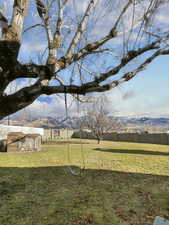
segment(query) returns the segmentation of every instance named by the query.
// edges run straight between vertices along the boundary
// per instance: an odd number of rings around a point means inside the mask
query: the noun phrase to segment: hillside
[[[11,118],[9,121],[10,125],[14,125],[27,126],[34,127],[53,128],[57,129],[66,128],[77,129],[78,127],[78,117],[69,117],[67,118],[63,116],[61,117],[55,117],[57,118],[50,117],[26,119],[24,118]],[[117,117],[117,120],[121,123],[123,127],[133,129],[151,129],[158,132],[158,130],[161,131],[165,131],[169,130],[169,118],[162,118],[164,117],[156,118],[147,117],[135,118],[121,117]],[[7,118],[5,119],[0,121],[0,124],[8,124],[8,120]]]

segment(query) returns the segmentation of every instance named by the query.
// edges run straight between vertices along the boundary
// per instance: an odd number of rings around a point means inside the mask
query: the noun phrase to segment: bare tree
[[[122,83],[130,80],[134,77],[156,58],[161,55],[165,55],[169,54],[169,44],[168,46],[169,32],[168,25],[165,21],[159,20],[160,16],[165,15],[163,11],[169,7],[169,0],[163,0],[88,0],[80,1],[76,0],[13,0],[13,10],[0,10],[0,24],[2,36],[0,42],[0,119],[1,119],[24,108],[32,103],[42,94],[49,95],[60,93],[82,95],[93,92],[103,92],[118,86]],[[20,55],[23,46],[30,37],[30,30],[32,33],[32,40],[39,38],[38,43],[42,43],[46,45],[46,49],[43,53],[43,64],[38,64],[38,55],[32,55],[33,62],[25,63],[24,58],[27,53]],[[30,79],[34,78],[35,82],[26,86],[13,93],[6,93],[8,85],[18,79],[26,79]],[[4,0],[4,7],[12,7],[9,0]],[[140,58],[136,63],[130,63]]]
[[[110,132],[116,131],[121,128],[121,124],[116,118],[111,115],[107,107],[108,104],[110,103],[108,99],[104,94],[102,97],[97,98],[95,102],[91,104],[87,111],[85,116],[81,119],[81,125],[82,129],[87,128],[96,139],[97,139],[98,143],[99,144],[102,139],[103,138],[105,133]]]

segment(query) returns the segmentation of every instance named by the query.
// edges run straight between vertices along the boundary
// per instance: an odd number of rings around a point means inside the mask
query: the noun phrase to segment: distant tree
[[[82,129],[86,128],[90,130],[93,136],[97,139],[98,143],[99,144],[103,137],[105,133],[110,132],[116,131],[121,128],[121,123],[116,119],[118,118],[113,117],[110,113],[107,108],[107,106],[109,103],[109,102],[106,96],[101,96],[103,97],[98,98],[90,107],[87,111],[86,114],[81,121],[81,127]]]
[[[132,79],[158,56],[169,54],[169,29],[165,19],[168,19],[169,0],[4,0],[0,2],[0,26],[1,32],[0,45],[0,119],[1,119],[26,107],[34,102],[41,95],[49,95],[63,93],[74,95],[82,95],[93,92],[104,92]],[[10,83],[17,80],[28,79],[28,84],[12,93],[8,93],[6,90]],[[40,55],[37,52],[38,46],[45,46]],[[31,51],[30,61],[24,59]],[[33,77],[34,83],[29,82]],[[31,44],[27,44],[31,39]]]

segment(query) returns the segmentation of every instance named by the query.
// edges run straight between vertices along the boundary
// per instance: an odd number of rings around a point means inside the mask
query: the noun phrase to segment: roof
[[[8,136],[15,136],[26,135],[22,132],[12,132],[8,133]]]
[[[8,139],[10,139],[14,140],[15,138],[15,140],[19,139],[17,140],[27,138],[36,139],[37,137],[41,137],[41,135],[39,134],[25,134],[21,132],[10,132],[8,135]]]
[[[2,132],[6,134],[7,137],[7,134],[13,132],[11,133],[16,132],[21,132],[25,134],[39,134],[43,136],[44,134],[44,129],[42,128],[32,127],[16,126],[12,126],[4,125],[0,124],[0,131],[4,131]]]

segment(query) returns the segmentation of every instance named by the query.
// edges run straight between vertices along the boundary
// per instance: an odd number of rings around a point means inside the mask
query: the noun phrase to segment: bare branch
[[[50,95],[56,93],[76,93],[84,95],[84,94],[92,92],[103,92],[111,89],[116,87],[122,83],[123,83],[130,80],[140,72],[146,68],[146,66],[150,64],[154,59],[160,55],[167,54],[169,54],[169,50],[161,50],[161,49],[157,51],[151,56],[147,59],[138,67],[132,71],[125,74],[118,80],[116,80],[108,84],[104,85],[100,85],[95,82],[95,84],[92,82],[87,83],[82,85],[83,86],[78,86],[74,85],[66,86],[61,87],[61,86],[54,87],[54,86],[47,87],[43,87],[42,89],[42,93],[45,94]]]
[[[159,50],[157,51],[151,56],[147,59],[138,67],[134,70],[125,74],[118,80],[116,80],[108,84],[101,86],[100,85],[97,89],[96,87],[97,91],[102,92],[108,90],[109,90],[116,87],[121,84],[132,79],[134,77],[140,72],[144,70],[147,66],[148,65],[156,58],[160,55],[167,54],[169,54],[169,49],[168,51],[164,50]],[[90,92],[91,90],[93,91],[91,87]]]
[[[160,44],[168,39],[169,39],[169,34],[166,35],[166,36],[159,39],[137,50],[129,51],[127,55],[123,58],[122,59],[120,64],[114,68],[105,73],[100,74],[100,75],[95,78],[95,81],[91,82],[91,86],[92,85],[96,83],[99,83],[105,80],[109,77],[117,74],[121,69],[122,68],[126,65],[132,60],[142,54],[148,51],[153,50],[159,48],[160,48]],[[74,63],[77,59],[78,61],[80,58],[76,56],[74,59]],[[90,53],[86,53],[84,54],[88,54]],[[79,52],[81,52],[80,50]]]
[[[83,57],[84,57],[88,54],[91,54],[101,46],[113,38],[118,36],[117,27],[122,17],[131,4],[131,1],[129,0],[125,6],[124,7],[120,15],[117,19],[113,27],[110,31],[109,34],[102,38],[101,40],[88,44],[76,54],[73,54],[73,50],[76,46],[76,45],[82,34],[84,30],[84,28],[83,23],[81,27],[81,22],[78,28],[74,38],[71,43],[67,52],[64,57],[68,64],[71,64],[75,59],[76,61],[78,60]],[[91,1],[86,11],[88,16],[90,15],[88,11],[90,5],[92,1]]]
[[[44,25],[42,24],[37,24],[33,25],[29,27],[28,27],[22,32],[25,33],[30,30],[37,27],[41,26],[44,27]]]
[[[82,64],[78,62],[77,61],[77,65],[82,69],[91,75],[95,76],[94,75],[94,72],[90,71],[87,67]]]
[[[63,5],[67,5],[65,4],[69,1],[68,0],[64,0]]]
[[[116,67],[111,70],[108,71],[108,72],[101,74],[100,75],[96,77],[95,82],[101,83],[100,82],[104,81],[111,76],[116,75],[121,69],[122,68],[125,66],[131,61],[135,58],[144,53],[148,51],[154,50],[160,48],[159,44],[162,42],[162,39],[158,39],[158,40],[144,47],[137,50],[129,51],[126,57],[122,58],[121,63]],[[169,34],[168,37],[166,38],[169,38]]]
[[[163,50],[161,54],[162,55],[168,55],[169,53],[169,49],[165,50]]]
[[[7,73],[2,73],[1,76],[1,82],[2,84],[0,86],[0,93],[2,93],[10,83],[11,82],[18,78],[36,78],[49,79],[50,75],[50,71],[48,67],[43,65],[29,64],[25,64],[25,65],[18,63],[14,66],[10,67],[9,65],[8,69],[9,70],[5,72]]]
[[[160,35],[147,31],[143,31],[146,33],[150,35],[151,36],[155,37],[159,39],[160,37]],[[163,41],[168,48],[169,46],[169,44],[165,41],[167,40],[163,40]]]
[[[31,104],[36,98],[40,96],[41,90],[41,86],[36,84],[32,85],[28,87],[22,88],[22,89],[18,91],[13,94],[5,96],[1,96],[0,100],[0,104],[2,108],[3,106],[3,111],[0,110],[0,120],[4,117],[16,112],[17,111],[22,109]]]
[[[94,53],[94,51],[104,44],[105,43],[114,37],[114,35],[113,37],[111,32],[110,34],[109,34],[100,40],[92,43],[88,44],[77,53],[72,55],[72,57],[70,58],[65,57],[67,56],[62,57],[65,59],[66,63],[66,65],[70,65],[73,62],[77,61],[81,58],[85,57],[86,55]]]
[[[127,4],[125,5],[122,11],[117,19],[113,28],[115,30],[116,30],[119,23],[121,19],[131,4],[133,2],[130,0],[128,0]]]
[[[57,75],[55,75],[54,79],[55,79],[62,85],[64,85],[64,81]]]
[[[44,77],[42,78],[46,79],[50,77],[50,71],[48,67],[44,65],[28,64],[22,64],[18,63],[18,65],[17,63],[11,72],[11,77],[13,77],[13,80],[17,78],[33,78]]]
[[[21,40],[22,31],[23,27],[23,24],[26,12],[28,5],[29,0],[23,0],[25,1],[19,0],[14,0],[14,5],[12,19],[10,26],[9,25],[6,33],[5,36],[6,41],[7,40],[16,41],[20,42]]]
[[[49,47],[51,42],[52,42],[53,38],[52,32],[50,28],[49,21],[48,9],[46,9],[46,8],[42,1],[40,0],[36,0],[36,4],[38,13],[44,24],[45,29],[47,34],[48,43]]]
[[[61,45],[61,34],[63,19],[63,10],[65,5],[67,1],[66,0],[63,4],[61,1],[62,0],[58,0],[58,5],[59,9],[58,12],[58,17],[56,27],[55,33],[54,34],[54,38],[52,44],[52,51],[57,51],[57,50]],[[55,52],[53,55],[56,54]]]
[[[69,47],[65,55],[65,58],[71,58],[73,54],[73,50],[74,50],[77,44],[81,37],[81,36],[85,29],[85,27],[87,23],[87,22],[92,10],[93,9],[95,4],[94,5],[94,0],[90,0],[89,4],[81,21],[78,27],[74,37],[73,38],[72,42],[71,42]]]
[[[53,37],[49,22],[49,18],[48,11],[50,9],[47,9],[41,0],[36,0],[37,9],[40,16],[44,24],[45,29],[47,34],[48,42],[49,53],[47,61],[48,66],[50,67],[51,73],[51,77],[60,69],[60,65],[57,63],[56,54],[56,48],[58,47],[56,42],[58,41]],[[48,82],[49,84],[49,81]]]
[[[76,94],[71,94],[73,98],[82,103],[91,103],[95,101],[95,98],[90,96],[88,97],[84,96],[80,96]]]

